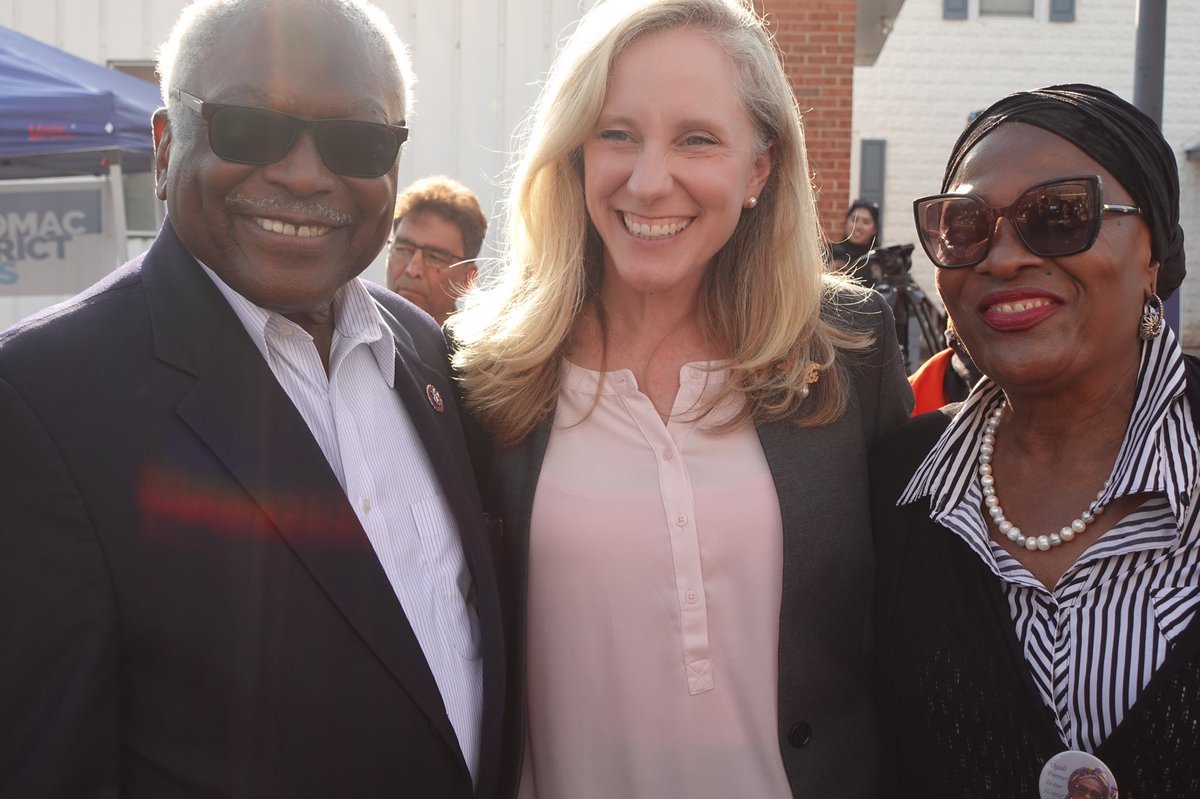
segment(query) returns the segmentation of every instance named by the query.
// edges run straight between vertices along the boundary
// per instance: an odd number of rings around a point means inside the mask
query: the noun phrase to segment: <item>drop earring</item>
[[[1164,304],[1157,294],[1152,294],[1145,302],[1139,326],[1139,337],[1143,340],[1151,340],[1156,338],[1161,334],[1164,324]]]

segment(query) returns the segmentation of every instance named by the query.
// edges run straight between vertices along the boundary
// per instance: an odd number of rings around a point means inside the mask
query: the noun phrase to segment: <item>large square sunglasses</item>
[[[1041,257],[1060,257],[1084,252],[1093,245],[1098,235],[1104,213],[1141,214],[1141,209],[1135,206],[1103,203],[1101,177],[1094,175],[1052,179],[1023,191],[1010,206],[994,209],[977,195],[945,194],[921,198],[914,202],[914,213],[918,234],[924,250],[937,267],[948,269],[971,267],[983,261],[990,250],[999,218],[1008,219],[1029,252]]]
[[[351,177],[376,178],[386,174],[395,163],[401,144],[407,140],[410,131],[404,126],[349,119],[309,119],[263,108],[208,102],[177,88],[171,92],[184,105],[196,112],[207,122],[209,146],[218,157],[229,162],[256,165],[265,165],[277,162],[291,150],[302,130],[311,130],[322,161],[332,172]]]

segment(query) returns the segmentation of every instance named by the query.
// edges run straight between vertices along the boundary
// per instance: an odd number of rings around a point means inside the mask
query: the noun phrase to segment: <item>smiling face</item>
[[[936,269],[937,287],[955,328],[977,365],[1007,391],[1049,392],[1074,390],[1084,380],[1110,380],[1115,367],[1136,371],[1138,352],[1137,328],[1144,300],[1153,292],[1158,266],[1150,260],[1150,232],[1140,217],[1105,214],[1096,243],[1080,254],[1054,258],[1036,256],[1023,245],[1008,219],[999,220],[988,256],[978,265],[957,269]],[[1106,169],[1077,147],[1047,130],[1020,123],[1007,123],[988,135],[967,155],[949,192],[977,194],[993,207],[1005,207],[1030,186],[1059,177],[1093,174],[1101,176],[1104,203],[1134,204],[1129,194]]]
[[[859,246],[866,246],[875,238],[877,231],[874,219],[869,211],[864,208],[855,208],[847,217],[845,222],[846,234],[850,243]]]
[[[193,111],[177,105],[171,129],[156,125],[156,181],[159,198],[167,200],[171,224],[188,250],[220,276],[230,287],[256,304],[290,316],[325,313],[336,290],[361,272],[382,248],[391,227],[397,166],[379,178],[355,178],[335,174],[324,165],[309,131],[302,132],[290,151],[277,163],[259,166],[227,162],[212,153],[206,123]],[[208,102],[264,107],[309,118],[351,118],[374,122],[400,123],[404,112],[401,92],[390,84],[384,61],[347,24],[332,24],[325,15],[264,12],[225,25],[209,55],[181,88]]]
[[[758,195],[770,172],[770,151],[756,152],[757,130],[735,88],[735,66],[711,37],[697,30],[677,29],[645,36],[628,47],[616,60],[599,120],[583,146],[585,192],[588,214],[604,243],[605,290],[694,297],[713,258],[731,236],[750,197]]]

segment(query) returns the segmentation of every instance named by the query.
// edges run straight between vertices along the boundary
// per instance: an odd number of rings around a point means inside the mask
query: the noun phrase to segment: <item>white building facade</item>
[[[852,186],[877,182],[880,175],[865,175],[860,143],[884,141],[882,244],[916,242],[911,206],[913,198],[937,193],[950,149],[971,115],[1010,92],[1058,83],[1083,82],[1101,85],[1132,101],[1136,33],[1134,0],[1074,0],[1072,21],[1051,21],[1053,0],[1033,0],[1027,3],[992,3],[987,0],[905,0],[875,65],[855,68],[854,82]],[[1168,4],[1162,129],[1173,148],[1180,168],[1182,221],[1189,250],[1200,254],[1200,160],[1188,160],[1188,149],[1199,157],[1200,133],[1200,1],[1172,0]],[[1200,349],[1200,262],[1193,254],[1192,275],[1180,292],[1184,346]],[[933,268],[918,245],[914,253],[913,277],[932,295]],[[1008,5],[1010,14],[988,14],[988,10]],[[948,5],[951,12],[965,13],[966,19],[946,18]],[[865,165],[869,171],[879,171],[875,161]],[[1025,5],[1030,10],[1013,14],[1011,10]]]

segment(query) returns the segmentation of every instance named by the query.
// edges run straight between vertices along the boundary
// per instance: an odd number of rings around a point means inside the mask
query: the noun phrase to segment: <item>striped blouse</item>
[[[1102,501],[1106,504],[1119,497],[1144,493],[1152,496],[1084,550],[1051,592],[990,537],[982,509],[983,498],[975,467],[986,417],[1004,400],[1000,387],[986,379],[977,386],[914,475],[897,504],[903,505],[929,496],[932,519],[961,537],[1001,581],[1015,629],[1033,678],[1066,746],[1092,752],[1114,731],[1159,668],[1173,642],[1200,608],[1200,509],[1196,500],[1200,473],[1200,446],[1185,389],[1183,353],[1170,330],[1143,346],[1134,409]]]

